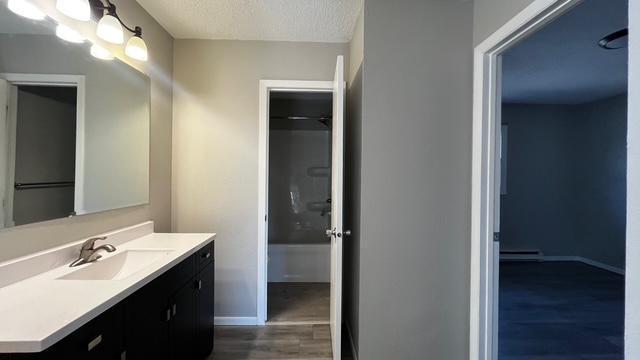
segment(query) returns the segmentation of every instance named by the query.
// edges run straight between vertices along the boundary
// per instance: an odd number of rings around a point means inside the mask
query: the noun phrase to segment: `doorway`
[[[626,240],[627,213],[626,130],[630,117],[627,112],[626,38],[608,36],[625,33],[628,4],[625,0],[609,2],[567,0],[563,1],[535,1],[475,49],[472,221],[471,359],[493,360],[523,357],[540,358],[546,356],[566,359],[601,358],[622,359],[624,351],[624,327],[630,328],[629,314],[625,313],[625,257],[630,243]],[[558,40],[569,53],[580,54],[581,39],[568,40],[570,26],[582,26],[581,36],[591,36],[585,45],[594,53],[570,60],[570,67],[560,68],[570,55],[538,50],[519,60],[535,73],[537,57],[549,56],[559,72],[551,81],[539,74],[513,81],[508,73],[518,61],[518,49],[528,45],[547,46]],[[601,57],[606,59],[590,74],[575,75],[590,68]],[[603,27],[603,20],[622,19],[622,23]],[[619,49],[602,49],[604,40]],[[600,239],[592,247],[590,237],[595,234]],[[591,12],[600,18],[584,19]],[[549,35],[554,28],[562,31]],[[588,88],[599,81],[601,86]],[[589,219],[597,212],[597,219]]]
[[[306,177],[310,172],[319,189],[326,189],[327,180],[330,179],[330,204],[324,197],[310,201],[302,207],[310,214],[317,213],[312,223],[330,225],[323,233],[329,238],[329,317],[330,343],[334,360],[340,358],[342,334],[342,281],[343,239],[351,233],[343,228],[343,199],[345,95],[344,62],[343,56],[337,56],[336,69],[333,81],[260,80],[259,105],[259,146],[258,230],[257,325],[268,325],[268,291],[270,264],[269,237],[279,233],[270,231],[270,174],[270,144],[273,140],[270,135],[272,116],[285,117],[284,122],[297,121],[306,121],[305,125],[325,127],[330,124],[330,161],[327,165],[314,166],[306,170]],[[322,99],[331,99],[331,113],[330,119],[325,109],[307,116],[315,119],[296,119],[296,114],[289,111],[279,114],[271,112],[272,93],[289,93],[274,96],[283,98],[296,97]],[[300,234],[317,234],[310,237],[316,242],[318,232],[308,232],[314,227],[301,224],[300,229],[307,227],[306,231],[296,231]],[[289,207],[294,203],[300,205],[299,201],[292,201],[291,192],[287,190]],[[327,175],[327,166],[331,168]]]
[[[268,257],[267,324],[329,324],[331,265],[330,240],[324,232],[330,228],[331,206],[331,141],[332,113],[332,92],[289,92],[270,92],[269,107],[269,140],[268,195]]]

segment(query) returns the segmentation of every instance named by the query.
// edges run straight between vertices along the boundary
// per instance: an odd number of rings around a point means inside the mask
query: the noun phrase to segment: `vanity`
[[[0,265],[0,359],[202,359],[210,354],[214,346],[213,331],[214,307],[214,234],[175,234],[153,233],[153,224],[148,222],[108,234],[105,241],[115,246],[116,250],[91,263],[69,268],[70,254],[77,254],[82,241],[19,259]],[[19,272],[25,269],[31,269],[32,274]]]
[[[46,14],[35,13],[31,2],[13,2],[14,7],[5,1],[0,7],[0,110],[0,223],[0,344],[0,359],[202,359],[213,350],[214,288],[214,234],[176,234],[154,233],[154,223],[147,222],[104,234],[95,248],[92,241],[67,242],[82,237],[91,229],[101,232],[108,228],[108,217],[86,215],[149,204],[150,102],[151,86],[142,57],[114,57],[110,50],[123,50],[94,36],[89,38],[73,29],[78,24],[50,6]],[[24,225],[58,230],[48,239],[36,236],[16,236]],[[134,44],[141,51],[141,38],[135,38]],[[94,25],[87,21],[85,31]]]

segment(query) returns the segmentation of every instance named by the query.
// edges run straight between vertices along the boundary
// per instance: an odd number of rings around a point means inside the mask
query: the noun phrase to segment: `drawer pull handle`
[[[208,259],[211,255],[210,251],[205,253],[200,256],[204,259]]]
[[[198,280],[197,287],[198,285],[198,290],[201,290],[202,288],[202,280]]]
[[[167,322],[171,320],[171,309],[167,309],[166,312],[165,321],[167,321]]]
[[[88,343],[88,351],[91,351],[102,342],[102,335],[98,335],[97,337],[92,340]]]
[[[178,305],[174,304],[172,306],[172,316],[175,316],[177,312],[177,306]]]

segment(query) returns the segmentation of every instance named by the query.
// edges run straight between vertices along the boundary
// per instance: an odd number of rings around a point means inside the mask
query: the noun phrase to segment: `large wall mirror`
[[[0,5],[0,196],[2,203],[0,210],[0,228],[3,228],[149,203],[149,174],[150,82],[146,76],[117,59],[101,60],[90,55],[88,43],[70,43],[55,36],[56,24],[50,19],[36,21],[21,17]]]

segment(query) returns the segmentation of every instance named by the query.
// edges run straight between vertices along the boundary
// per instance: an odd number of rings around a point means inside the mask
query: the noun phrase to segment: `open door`
[[[493,194],[494,196],[493,235],[492,278],[493,299],[491,327],[492,329],[491,360],[498,360],[499,336],[499,281],[500,259],[500,230],[501,208],[501,196],[506,188],[506,182],[503,183],[503,160],[506,160],[506,142],[504,142],[506,135],[506,128],[502,126],[502,58],[498,57],[496,66],[498,70],[494,88],[496,101],[494,105],[495,117],[495,122],[493,128],[495,138],[494,147],[494,166],[493,177],[494,187]],[[504,174],[504,180],[506,180],[506,174]]]
[[[8,153],[9,147],[8,128],[8,124],[7,120],[8,114],[9,84],[5,79],[0,78],[0,160],[0,229],[5,227],[5,217],[7,213],[4,208],[8,205],[6,190],[8,189],[6,182],[8,169]]]
[[[331,195],[331,228],[326,231],[331,238],[331,279],[330,302],[330,319],[333,359],[341,359],[342,294],[342,270],[343,248],[343,183],[344,161],[344,128],[345,100],[344,63],[343,56],[338,56],[333,86],[332,143]]]

